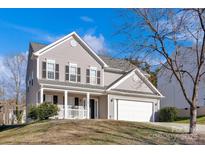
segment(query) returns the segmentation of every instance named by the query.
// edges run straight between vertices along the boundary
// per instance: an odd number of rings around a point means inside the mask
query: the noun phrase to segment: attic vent
[[[71,40],[70,43],[72,47],[73,47],[77,46],[77,42],[75,40]]]

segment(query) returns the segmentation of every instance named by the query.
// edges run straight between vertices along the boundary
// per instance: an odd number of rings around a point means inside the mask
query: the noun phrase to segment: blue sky
[[[94,50],[108,50],[112,51],[113,43],[120,37],[114,37],[112,33],[116,32],[115,25],[115,21],[119,20],[118,14],[120,9],[0,9],[0,56],[13,55],[20,52],[25,52],[28,50],[28,46],[29,42],[35,42],[50,43],[63,36],[73,31],[75,31],[89,43],[93,45]]]

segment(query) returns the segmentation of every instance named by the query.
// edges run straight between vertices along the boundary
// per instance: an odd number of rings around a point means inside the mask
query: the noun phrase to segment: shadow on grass
[[[0,132],[1,132],[14,129],[19,129],[29,125],[37,123],[42,123],[50,121],[48,120],[39,120],[37,121],[33,121],[28,123],[22,124],[7,125],[4,125],[0,126]]]
[[[13,125],[4,125],[0,126],[0,132],[2,132],[8,130],[19,128],[21,128],[27,125],[28,124],[17,124]]]

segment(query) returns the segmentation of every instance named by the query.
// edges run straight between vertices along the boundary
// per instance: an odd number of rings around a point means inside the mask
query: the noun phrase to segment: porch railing
[[[76,108],[72,106],[68,106],[67,111],[67,118],[70,119],[86,119],[87,117],[87,111],[86,108],[85,110],[83,106],[79,106]],[[65,118],[64,107],[63,105],[58,105],[59,109],[60,109],[57,116],[56,117],[60,118],[58,119],[63,119]]]
[[[68,115],[67,115],[69,119],[86,119],[87,117],[87,110],[83,109],[72,109],[68,108]]]

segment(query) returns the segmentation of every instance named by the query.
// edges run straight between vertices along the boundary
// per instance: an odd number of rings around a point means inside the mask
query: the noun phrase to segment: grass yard
[[[173,132],[169,129],[162,127],[146,123],[128,122],[123,121],[101,120],[50,120],[48,121],[37,122],[25,125],[17,126],[4,126],[0,127],[0,144],[205,144],[205,136],[189,137],[191,136],[182,132]]]
[[[205,116],[200,116],[198,117],[197,118],[197,124],[205,124]],[[181,123],[189,123],[189,118],[179,118],[179,119],[174,122]]]

